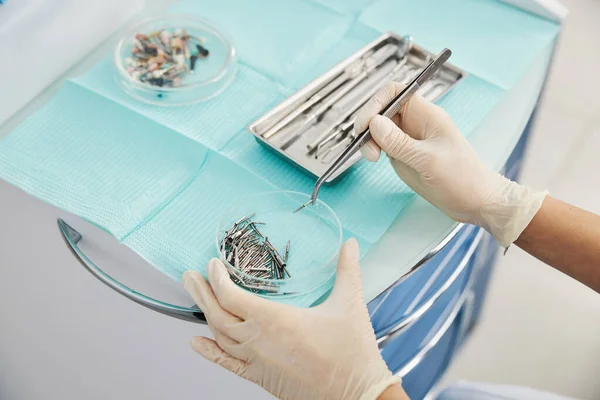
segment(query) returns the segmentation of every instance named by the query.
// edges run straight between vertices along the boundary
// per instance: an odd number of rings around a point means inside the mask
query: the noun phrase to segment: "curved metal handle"
[[[83,239],[82,235],[69,225],[63,219],[58,219],[57,222],[63,238],[73,254],[84,267],[95,277],[103,283],[118,293],[139,304],[152,310],[171,317],[192,322],[206,324],[206,319],[204,313],[196,306],[188,308],[167,303],[151,298],[132,289],[116,280],[106,273],[88,258],[82,250],[78,247],[78,243]]]
[[[478,232],[459,265],[452,274],[436,292],[424,303],[413,312],[404,318],[398,323],[384,334],[378,337],[377,341],[379,348],[383,348],[392,340],[399,336],[435,305],[438,300],[449,288],[457,279],[466,267],[479,244],[483,236],[484,232],[480,227]]]
[[[192,322],[206,324],[205,314],[195,306],[187,308],[163,302],[140,293],[119,282],[106,273],[92,261],[85,254],[78,246],[79,241],[83,238],[81,234],[61,219],[57,221],[62,237],[72,253],[83,266],[97,279],[118,293],[139,304],[152,310],[171,317]],[[378,343],[380,348],[384,347],[388,342],[399,335],[435,304],[435,300],[426,303],[391,329],[384,335],[378,338]],[[422,265],[442,250],[461,229],[464,224],[458,224],[442,241],[404,275],[390,286],[389,290],[410,277]],[[451,276],[447,287],[456,279],[466,264],[459,266],[460,271]],[[438,298],[448,288],[442,288]],[[479,235],[476,241],[480,240]],[[471,255],[471,251],[467,258]]]

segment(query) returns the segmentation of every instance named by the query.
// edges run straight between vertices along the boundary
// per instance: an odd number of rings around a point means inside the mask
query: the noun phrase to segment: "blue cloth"
[[[118,240],[135,250],[155,267],[176,280],[188,268],[204,271],[205,262],[216,254],[213,244],[217,218],[243,195],[279,189],[309,193],[315,180],[260,146],[243,127],[304,85],[387,30],[412,34],[417,43],[435,52],[445,45],[456,52],[452,62],[472,73],[438,103],[447,110],[463,133],[468,136],[503,97],[506,92],[525,71],[541,48],[552,45],[558,26],[492,0],[404,0],[398,3],[391,0],[291,0],[284,2],[276,0],[219,0],[182,0],[170,12],[196,14],[212,20],[228,32],[238,50],[239,72],[231,86],[211,100],[190,106],[163,108],[138,102],[127,95],[115,84],[109,60],[102,61],[86,74],[68,82],[58,95],[0,142],[0,176],[37,197],[84,218],[110,232]],[[386,161],[375,164],[361,162],[336,184],[323,189],[321,198],[336,211],[344,225],[344,237],[358,237],[363,256],[415,196],[397,177]],[[330,290],[333,281],[308,295],[284,300],[298,306],[308,306]]]
[[[382,30],[396,30],[400,27],[415,37],[420,45],[435,52],[447,47],[453,50],[451,62],[504,89],[510,89],[532,64],[538,54],[552,44],[560,28],[558,24],[533,15],[499,1],[481,0],[379,0],[361,14],[360,21],[366,25]]]

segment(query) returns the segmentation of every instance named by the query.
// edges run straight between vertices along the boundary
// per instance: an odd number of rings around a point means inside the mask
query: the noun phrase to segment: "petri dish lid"
[[[194,16],[179,14],[167,14],[140,21],[132,26],[117,44],[113,59],[115,78],[120,87],[131,96],[146,103],[164,106],[174,106],[185,105],[209,99],[221,93],[233,80],[237,71],[236,54],[235,49],[227,35],[210,21]],[[161,40],[160,33],[164,31],[168,34],[167,38],[176,33],[189,35],[182,64],[176,66],[182,70],[177,83],[173,83],[173,78],[164,78],[163,70],[174,64],[173,59],[168,59],[149,80],[147,72],[150,65],[147,54],[134,55],[134,48],[139,44],[137,35],[143,35],[150,38],[151,44],[161,49],[168,48]],[[202,57],[199,52],[204,48],[209,53]],[[191,57],[197,54],[197,59],[192,63]]]
[[[297,213],[293,212],[311,199],[307,194],[290,191],[272,191],[244,196],[235,205],[222,215],[216,231],[215,252],[229,271],[233,281],[245,289],[265,297],[283,297],[288,298],[307,294],[323,286],[335,273],[343,236],[342,225],[334,210],[321,200]],[[235,236],[236,231],[238,235],[245,233],[243,242],[253,238],[255,243],[245,244],[235,243],[231,236]],[[276,252],[284,264],[285,269],[275,266]],[[257,255],[259,260],[244,263],[244,259],[251,260]],[[226,236],[233,241],[225,240]],[[279,278],[276,273],[279,268]]]

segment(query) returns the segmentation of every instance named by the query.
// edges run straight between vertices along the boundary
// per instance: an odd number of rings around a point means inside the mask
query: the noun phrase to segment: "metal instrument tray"
[[[387,32],[346,59],[319,77],[250,124],[247,128],[259,143],[305,171],[317,177],[324,173],[331,164],[349,143],[355,111],[359,108],[365,98],[369,97],[391,80],[407,82],[423,68],[436,55],[413,43],[410,38],[400,36],[392,32]],[[304,122],[312,111],[325,104],[328,98],[335,96],[336,91],[321,97],[318,93],[357,65],[363,68],[367,59],[379,50],[390,44],[404,50],[407,54],[396,53],[377,64],[377,68],[366,74],[362,85],[358,84],[323,113],[311,119],[309,123]],[[419,89],[419,93],[429,100],[434,102],[449,91],[466,76],[465,72],[447,62],[433,78]],[[263,137],[267,132],[308,101],[313,100],[314,104],[277,133],[269,138]],[[328,135],[337,129],[343,131],[326,146],[319,147],[319,151],[309,152],[309,145],[314,144],[316,139]],[[360,152],[352,158],[326,182],[330,183],[338,178],[361,158]],[[302,129],[298,130],[298,120]],[[347,101],[357,98],[353,103]],[[393,67],[389,74],[385,72]],[[318,101],[314,102],[315,97],[319,97]],[[375,76],[379,68],[379,76]]]

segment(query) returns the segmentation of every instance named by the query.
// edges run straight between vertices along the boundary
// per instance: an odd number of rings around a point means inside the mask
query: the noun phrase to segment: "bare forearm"
[[[379,396],[377,400],[410,400],[408,396],[399,383],[394,385],[390,386]]]
[[[544,201],[542,206],[529,225],[520,236],[515,244],[532,255],[600,293],[600,216],[591,213],[552,198],[548,196]]]

